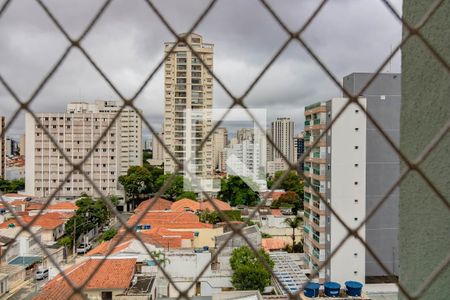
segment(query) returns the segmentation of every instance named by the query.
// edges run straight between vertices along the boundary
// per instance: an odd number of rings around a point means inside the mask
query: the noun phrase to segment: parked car
[[[86,254],[90,249],[91,251],[92,245],[90,243],[80,243],[80,244],[77,248],[77,254]]]
[[[49,272],[48,268],[44,268],[42,269],[38,269],[36,272],[35,276],[36,280],[42,280],[46,278],[48,278],[49,274]]]

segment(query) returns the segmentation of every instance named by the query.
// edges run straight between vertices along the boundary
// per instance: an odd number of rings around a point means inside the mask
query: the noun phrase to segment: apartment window
[[[358,199],[354,199],[354,202],[357,203],[358,203]]]
[[[355,128],[355,131],[359,131],[359,128]]]
[[[353,165],[356,167],[358,167],[360,165],[356,163],[356,164]]]
[[[359,149],[359,146],[354,146],[354,149]]]

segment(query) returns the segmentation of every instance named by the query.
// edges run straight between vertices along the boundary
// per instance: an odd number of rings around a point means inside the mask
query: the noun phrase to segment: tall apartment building
[[[254,129],[252,128],[241,128],[237,130],[236,136],[238,143],[242,143],[244,140],[248,140],[252,141],[254,138]]]
[[[203,42],[202,36],[193,33],[188,36],[184,35],[188,43],[200,57],[196,56],[186,44],[179,43],[167,58],[165,62],[165,109],[163,130],[165,143],[178,160],[182,161],[192,174],[201,178],[211,177],[213,173],[213,152],[212,137],[209,138],[195,158],[190,159],[195,153],[203,140],[212,128],[212,117],[211,112],[213,101],[213,77],[201,62],[199,58],[212,70],[213,66],[213,45]],[[164,160],[164,173],[175,172],[176,164],[169,155],[165,153]],[[165,45],[165,54],[167,55],[176,43],[168,41]],[[190,160],[189,166],[185,163]]]
[[[46,134],[41,126],[37,124],[31,114],[26,114],[26,130],[27,134],[26,147],[26,190],[27,194],[43,197],[51,195],[59,186],[63,184],[56,197],[60,199],[71,199],[79,197],[82,192],[94,196],[100,196],[91,184],[80,172],[76,171],[65,181],[65,177],[72,168]],[[135,148],[140,146],[141,132],[140,119],[130,120],[132,113],[128,112],[118,118],[94,150],[91,156],[81,167],[104,195],[121,195],[118,176],[125,174],[129,166],[142,164],[142,157],[136,153],[143,150]],[[106,130],[116,115],[115,111],[117,107],[109,100],[106,104],[102,101],[91,104],[78,102],[69,104],[65,113],[38,113],[37,116],[42,124],[49,132],[73,163],[80,163]]]
[[[311,151],[310,155],[305,159],[304,174],[309,179],[305,181],[305,253],[306,263],[315,270],[336,248],[347,232],[337,219],[326,207],[313,192],[318,193],[327,201],[350,228],[356,228],[381,198],[399,176],[399,159],[383,140],[364,113],[357,105],[351,104],[336,121],[330,130]],[[360,229],[359,233],[384,263],[396,275],[398,271],[397,240],[398,216],[398,194],[394,193],[388,200],[387,205]],[[360,95],[359,101],[368,112],[374,116],[398,143],[398,136],[400,109],[400,74],[381,74],[368,89],[366,96]],[[366,277],[387,275],[375,265],[373,259],[360,242],[351,237],[318,275],[321,282],[329,280],[343,283],[347,280],[355,280],[364,282]],[[334,98],[326,102],[321,102],[305,107],[305,147],[311,147],[326,127],[346,103],[347,98]],[[370,74],[351,74],[343,79],[348,82],[346,88],[355,94],[369,80]]]
[[[213,134],[213,165],[215,170],[219,170],[221,169],[220,162],[220,153],[228,144],[228,133],[227,128],[220,127],[215,130]]]
[[[265,147],[257,140],[255,141],[246,139],[239,143],[232,145],[226,149],[226,170],[228,175],[232,175],[239,176],[245,180],[249,177],[252,181],[252,182],[257,184],[260,190],[267,190],[267,184],[265,180],[266,171],[265,170]]]
[[[294,131],[294,122],[289,119],[291,118],[276,118],[278,119],[271,124],[271,136],[276,147],[290,162],[294,162],[294,147],[293,143]],[[272,149],[272,156],[270,160],[271,161],[275,160],[282,157],[280,153],[276,149]]]
[[[152,143],[153,143],[152,139],[145,139],[144,141],[144,145],[143,150],[152,150]]]
[[[304,153],[304,136],[303,132],[299,133],[294,137],[294,159],[297,163],[298,169],[298,171],[303,171],[303,162],[300,162],[299,160]]]
[[[5,134],[5,126],[6,126],[5,122],[5,118],[4,116],[0,116],[0,178],[4,178],[5,174],[5,136],[1,134]]]
[[[26,142],[25,141],[26,136],[27,135],[23,134],[20,136],[19,143],[19,155],[23,156],[25,155],[25,151],[26,145],[25,147]]]
[[[16,140],[13,139],[9,137],[6,137],[5,140],[5,154],[7,157],[11,157],[15,156],[19,154],[19,146]]]
[[[367,131],[366,176],[366,213],[370,212],[394,183],[400,175],[400,159],[396,153],[368,118],[366,124]],[[371,116],[377,121],[398,148],[400,144],[400,122],[401,100],[401,73],[384,73],[378,75],[371,85],[360,96],[367,98],[367,109]],[[389,270],[395,275],[399,275],[399,252],[398,239],[399,217],[399,190],[395,189],[383,205],[366,224],[366,241]],[[343,87],[352,94],[357,95],[374,74],[368,73],[353,73],[343,78]],[[385,273],[367,250],[366,253],[366,276],[385,276]]]
[[[121,111],[119,118],[121,132],[120,133],[121,142],[120,157],[120,161],[121,169],[120,174],[126,174],[130,166],[143,166],[143,158],[142,121],[138,113],[134,109],[127,107]],[[82,102],[75,102],[68,104],[67,111],[69,113],[87,112],[98,113],[117,113],[122,106],[122,101],[112,101],[96,100],[93,104]]]

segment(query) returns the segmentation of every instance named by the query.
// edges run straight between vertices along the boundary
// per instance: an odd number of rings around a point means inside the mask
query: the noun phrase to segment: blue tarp
[[[20,256],[18,257],[17,257],[8,263],[8,264],[13,265],[21,265],[27,267],[32,265],[37,262],[40,262],[42,259],[42,257],[36,256]]]

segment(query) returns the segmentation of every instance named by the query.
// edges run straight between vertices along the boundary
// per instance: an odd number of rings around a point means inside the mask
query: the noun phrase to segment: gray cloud
[[[401,40],[401,25],[380,1],[371,0],[330,1],[303,34],[304,39],[338,79],[352,72],[373,72]],[[163,57],[163,42],[175,40],[144,1],[115,0],[83,42],[83,46],[121,92],[128,97],[132,95]],[[269,61],[288,36],[258,1],[224,0],[218,2],[196,31],[207,41],[215,44],[215,73],[235,95],[240,96]],[[23,100],[27,98],[63,52],[68,43],[34,0],[15,0],[0,20],[0,73]],[[250,93],[246,103],[251,107],[268,109],[269,122],[279,116],[288,116],[294,119],[299,131],[303,120],[303,107],[310,103],[341,95],[339,90],[303,48],[294,40]],[[62,111],[68,102],[75,100],[118,99],[115,94],[77,49],[73,49],[64,63],[33,103],[32,108],[37,111]],[[103,2],[90,0],[74,0],[68,1],[52,0],[45,1],[72,37],[78,37]],[[161,0],[153,2],[177,32],[186,32],[206,6],[208,1]],[[163,107],[163,77],[161,69],[137,99],[137,106],[142,109],[148,121],[157,128],[161,126]],[[291,30],[298,30],[317,6],[317,1],[274,1],[269,2]],[[0,85],[0,114],[10,116],[18,106]],[[224,107],[232,102],[219,85],[215,83],[214,94],[214,107]],[[397,73],[400,69],[400,58],[398,54],[386,69]],[[22,116],[11,128],[10,134],[20,133],[24,126]],[[401,0],[392,1],[399,11]]]

